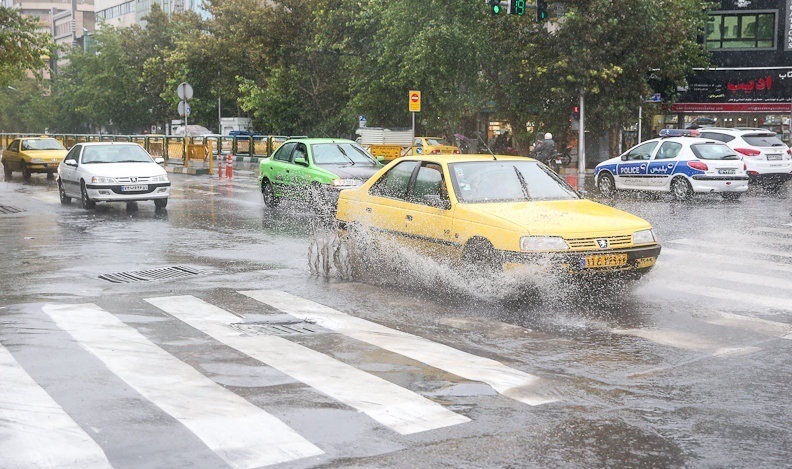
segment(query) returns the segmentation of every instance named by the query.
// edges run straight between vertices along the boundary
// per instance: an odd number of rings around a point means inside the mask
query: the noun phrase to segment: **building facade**
[[[711,57],[711,68],[697,70],[688,80],[688,87],[681,91],[676,102],[670,108],[670,113],[663,116],[659,127],[692,127],[704,125],[714,125],[726,127],[759,127],[774,130],[785,142],[790,142],[790,118],[792,114],[792,0],[720,0],[716,9],[711,10],[704,40]]]

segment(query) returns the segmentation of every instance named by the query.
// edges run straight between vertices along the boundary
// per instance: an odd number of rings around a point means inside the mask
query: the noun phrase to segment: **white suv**
[[[792,177],[792,151],[773,131],[759,128],[723,128],[710,127],[699,129],[701,137],[723,141],[740,155],[745,164],[751,182],[759,183],[768,188],[777,188]]]

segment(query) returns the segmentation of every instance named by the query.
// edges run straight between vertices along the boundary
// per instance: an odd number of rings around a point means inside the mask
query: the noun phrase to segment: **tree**
[[[0,6],[0,83],[3,87],[8,86],[14,81],[23,77],[29,72],[40,75],[40,70],[46,67],[48,61],[54,50],[54,44],[49,35],[38,32],[38,23],[36,18],[22,16],[19,10]]]

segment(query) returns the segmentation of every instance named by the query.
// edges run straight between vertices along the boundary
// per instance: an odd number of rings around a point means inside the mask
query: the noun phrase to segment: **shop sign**
[[[688,89],[679,96],[678,102],[714,103],[789,103],[792,99],[792,66],[781,68],[701,70],[688,79]]]
[[[785,16],[784,21],[785,25],[784,46],[784,51],[792,51],[792,0],[787,0],[786,3]]]

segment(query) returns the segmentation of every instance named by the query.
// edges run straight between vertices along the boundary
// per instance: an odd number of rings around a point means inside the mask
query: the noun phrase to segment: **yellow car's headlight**
[[[520,247],[522,251],[553,251],[568,250],[569,248],[565,240],[561,237],[547,236],[525,236],[520,238]]]
[[[108,177],[94,176],[91,178],[91,182],[95,184],[115,184],[116,182],[114,178]]]
[[[633,237],[633,244],[645,244],[657,242],[652,229],[648,229],[634,232]]]

